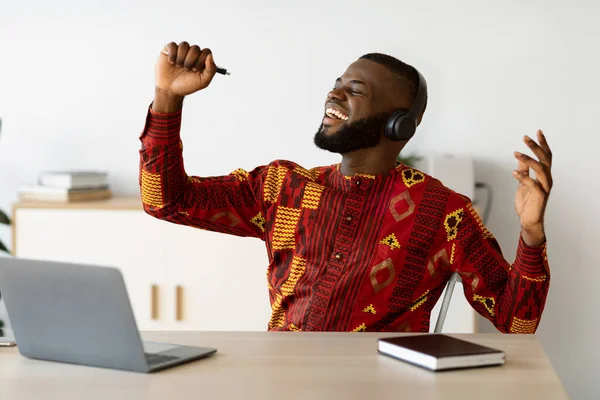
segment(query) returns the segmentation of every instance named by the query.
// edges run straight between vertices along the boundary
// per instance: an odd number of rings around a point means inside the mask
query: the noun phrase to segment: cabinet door
[[[175,330],[250,331],[266,331],[270,316],[270,308],[266,278],[268,259],[264,242],[255,238],[245,238],[211,232],[180,225],[168,224],[166,231],[166,264],[168,288],[169,294],[166,302],[171,322],[169,328]]]
[[[165,312],[163,298],[167,294],[164,284],[164,247],[160,246],[164,237],[164,223],[149,216],[142,211],[131,210],[57,209],[17,209],[15,239],[17,257],[43,259],[117,267],[122,271],[139,330],[162,330]]]

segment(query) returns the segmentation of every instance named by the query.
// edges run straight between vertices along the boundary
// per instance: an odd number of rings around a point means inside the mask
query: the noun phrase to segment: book
[[[48,171],[40,173],[38,180],[39,186],[44,186],[66,188],[72,189],[87,188],[98,188],[108,186],[108,175],[106,172],[96,171],[72,170],[74,171]]]
[[[442,334],[420,334],[414,335],[378,339],[378,352],[382,354],[432,371],[500,365],[505,364],[505,353],[500,350],[484,346]]]
[[[21,201],[38,202],[51,202],[66,203],[84,201],[106,200],[112,197],[112,192],[107,186],[89,189],[71,189],[58,187],[44,186],[41,185],[22,188],[19,193],[19,197]]]

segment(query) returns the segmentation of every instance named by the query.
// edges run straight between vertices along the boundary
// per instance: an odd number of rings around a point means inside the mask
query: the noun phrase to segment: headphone
[[[417,125],[417,121],[423,111],[427,98],[427,85],[425,80],[421,73],[413,67],[418,76],[418,87],[415,99],[410,109],[400,109],[394,112],[387,121],[384,131],[385,137],[393,141],[408,141],[415,133]]]

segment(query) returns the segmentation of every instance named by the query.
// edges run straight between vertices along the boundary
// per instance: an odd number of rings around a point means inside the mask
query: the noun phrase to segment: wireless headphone
[[[427,98],[427,85],[425,80],[418,70],[414,69],[418,76],[418,87],[416,96],[411,108],[409,109],[400,109],[394,112],[388,120],[385,127],[384,134],[387,139],[394,141],[408,141],[415,133],[417,125],[417,121],[423,111]]]

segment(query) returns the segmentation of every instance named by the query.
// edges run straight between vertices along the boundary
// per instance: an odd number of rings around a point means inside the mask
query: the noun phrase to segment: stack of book
[[[39,174],[38,185],[24,188],[20,190],[19,197],[21,201],[44,201],[66,203],[84,201],[94,201],[108,199],[112,197],[112,193],[109,187],[108,174],[104,172],[94,171],[50,171]]]

